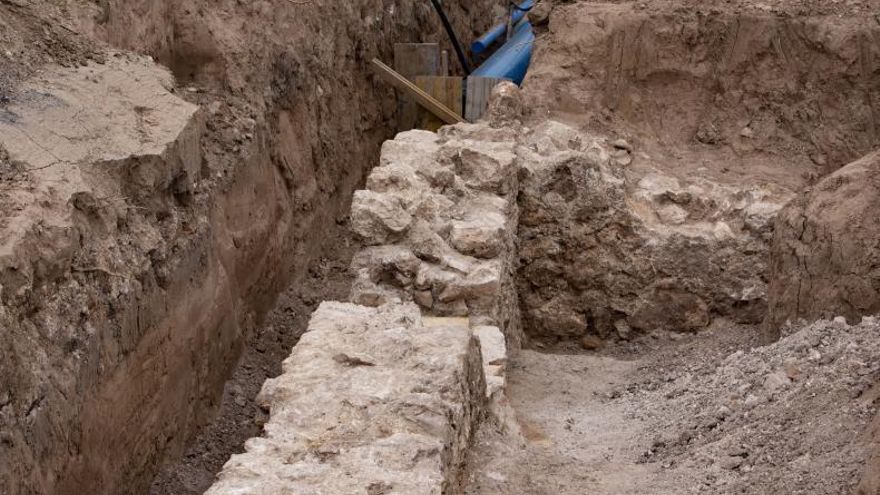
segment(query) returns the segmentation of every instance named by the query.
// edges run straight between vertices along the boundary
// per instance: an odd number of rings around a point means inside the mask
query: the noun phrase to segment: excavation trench
[[[369,76],[368,61],[375,56],[391,61],[394,42],[444,41],[430,5],[368,0],[353,2],[194,2],[89,2],[60,7],[41,3],[3,3],[4,41],[21,56],[4,75],[0,116],[3,178],[0,265],[2,308],[0,419],[0,493],[146,493],[159,467],[190,453],[177,471],[170,467],[152,488],[160,493],[199,493],[209,486],[214,473],[254,428],[253,393],[263,379],[279,372],[279,362],[297,339],[297,322],[319,299],[338,294],[308,281],[344,269],[327,254],[346,249],[327,226],[344,223],[352,191],[361,184],[382,141],[394,134],[397,108],[394,92]],[[486,4],[450,5],[449,16],[462,34],[484,29]],[[292,310],[280,309],[264,324],[278,294],[291,283],[316,288],[296,290]],[[60,24],[51,19],[64,19],[64,30],[42,29]],[[64,64],[35,71],[51,59]],[[237,379],[223,387],[235,369]]]
[[[364,1],[320,6],[185,2],[109,3],[80,19],[82,30],[119,48],[149,54],[173,70],[177,86],[149,60],[123,55],[33,79],[0,124],[35,137],[36,149],[6,139],[2,146],[34,169],[21,196],[0,197],[36,227],[11,221],[18,244],[2,247],[2,322],[13,330],[1,336],[0,374],[15,377],[0,405],[5,434],[0,440],[0,490],[4,493],[254,493],[396,493],[540,494],[545,493],[763,493],[782,485],[788,493],[839,493],[860,475],[869,448],[861,434],[875,409],[859,396],[875,378],[873,324],[820,323],[788,331],[779,343],[755,349],[767,315],[775,218],[800,189],[880,145],[877,123],[880,31],[872,19],[779,16],[713,11],[707,14],[586,2],[557,6],[544,27],[524,90],[499,93],[487,121],[401,135],[379,147],[395,131],[395,95],[365,74],[367,59],[389,55],[393,41],[439,40],[439,33],[424,33],[432,13],[411,3]],[[28,125],[57,100],[89,100],[110,85],[140,104],[120,110],[138,129],[113,134],[119,141],[92,141],[108,125],[63,130],[64,144]],[[460,32],[482,31],[486,6],[449,7]],[[120,159],[118,142],[142,144],[137,153]],[[90,113],[70,111],[55,120],[76,123]],[[87,168],[84,149],[100,150],[101,160]]]
[[[271,412],[263,433],[227,463],[210,495],[271,490],[386,493],[766,493],[781,486],[791,493],[840,493],[855,489],[871,444],[862,434],[876,409],[870,399],[858,400],[873,380],[837,381],[837,375],[875,350],[847,344],[877,330],[872,318],[854,326],[838,321],[790,327],[781,341],[759,348],[773,274],[769,265],[776,216],[800,188],[877,146],[873,109],[877,68],[873,52],[877,26],[857,20],[828,28],[823,19],[725,13],[644,12],[631,6],[579,3],[554,10],[523,93],[507,86],[498,90],[486,121],[443,128],[438,133],[408,132],[384,144],[379,164],[352,202],[351,227],[365,245],[353,256],[351,303],[322,303],[279,377],[266,383],[258,399]],[[875,377],[879,370],[867,364],[859,376]],[[480,351],[483,377],[474,376]]]

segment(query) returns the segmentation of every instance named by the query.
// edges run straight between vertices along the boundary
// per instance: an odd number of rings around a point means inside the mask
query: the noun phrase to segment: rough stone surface
[[[355,193],[352,205],[351,221],[353,230],[357,233],[369,244],[382,244],[396,240],[402,236],[410,225],[412,218],[401,206],[397,199],[383,194],[365,190],[360,190]]]
[[[503,393],[505,389],[508,354],[506,342],[503,334],[498,327],[490,326],[475,326],[472,331],[480,343],[484,375],[487,387],[486,394],[490,399],[498,397]]]
[[[114,205],[108,208],[106,195],[114,191],[136,200],[158,202],[154,192],[176,188],[182,194],[190,191],[199,171],[199,137],[201,126],[196,107],[168,92],[172,85],[171,74],[144,59],[121,57],[103,65],[92,65],[73,70],[57,68],[30,82],[21,101],[0,110],[0,148],[4,148],[11,160],[30,171],[33,183],[30,187],[12,191],[4,198],[3,235],[0,239],[0,284],[7,297],[20,296],[45,272],[64,273],[78,242],[74,226],[77,214],[93,217],[93,225],[105,233],[115,229]],[[40,250],[51,266],[40,269],[33,257]],[[95,106],[96,94],[101,94],[101,106]]]
[[[760,321],[766,306],[766,262],[775,214],[793,194],[772,184],[731,187],[697,175],[682,179],[655,167],[632,171],[613,158],[613,145],[554,122],[541,125],[524,139],[533,156],[522,159],[519,200],[520,278],[519,292],[530,335],[550,339],[574,339],[588,333],[606,338],[617,332],[620,320],[636,330],[696,331],[707,326],[714,315],[725,315],[741,321]]]
[[[486,114],[486,118],[492,127],[500,127],[516,125],[522,120],[525,106],[524,98],[522,92],[518,86],[512,82],[504,81],[493,87]]]
[[[264,428],[264,436],[247,441],[245,453],[232,457],[207,495],[344,494],[393,493],[419,495],[460,493],[465,455],[486,399],[479,345],[467,326],[423,326],[418,307],[413,304],[394,304],[374,308],[344,303],[324,302],[313,315],[308,330],[284,364],[284,374],[265,383],[259,399],[272,415]]]
[[[517,215],[517,134],[509,129],[494,129],[484,123],[446,127],[438,134],[415,130],[403,133],[384,145],[379,167],[373,170],[367,181],[368,190],[357,192],[352,208],[352,224],[367,243],[381,245],[365,249],[354,258],[353,267],[358,276],[350,300],[361,304],[378,305],[397,300],[416,302],[427,315],[469,317],[474,324],[492,325],[501,328],[511,348],[516,349],[522,339],[514,280]]]
[[[788,320],[830,318],[840,315],[855,323],[863,316],[880,313],[880,186],[880,152],[874,152],[826,177],[812,188],[802,193],[782,211],[777,221],[769,276],[771,283],[767,325],[770,336],[777,336],[780,326]]]

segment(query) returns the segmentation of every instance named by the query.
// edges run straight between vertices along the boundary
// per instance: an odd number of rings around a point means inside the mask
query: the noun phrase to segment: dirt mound
[[[880,342],[880,323],[869,317],[857,325],[825,321],[806,326],[788,328],[785,338],[772,345],[757,348],[758,328],[716,320],[710,329],[694,337],[656,332],[624,344],[613,344],[598,353],[560,355],[525,351],[511,361],[508,383],[509,412],[481,428],[471,467],[470,495],[621,494],[727,494],[769,495],[773,494],[834,495],[854,493],[874,441],[864,433],[877,410]]]
[[[841,315],[853,323],[863,316],[880,313],[880,218],[877,214],[880,209],[880,152],[875,152],[837,171],[803,193],[783,210],[778,218],[772,254],[768,332],[777,336],[779,327],[787,320],[830,318]]]
[[[669,470],[698,466],[713,493],[778,493],[829,494],[850,493],[857,484],[869,452],[870,442],[864,431],[877,411],[880,346],[880,326],[874,318],[867,318],[852,327],[844,321],[820,321],[808,326],[788,328],[780,341],[769,346],[737,351],[718,363],[695,360],[692,364],[672,369],[661,381],[650,384],[642,390],[621,392],[623,399],[655,404],[650,411],[643,409],[635,415],[651,418],[658,433],[643,454],[644,462],[660,463]]]
[[[629,143],[584,133],[552,120],[536,126],[522,141],[533,153],[530,160],[521,160],[519,291],[530,337],[545,341],[578,339],[584,335],[630,338],[630,328],[641,330],[697,331],[708,326],[712,318],[722,315],[744,322],[760,323],[766,309],[766,263],[775,214],[793,195],[788,189],[771,183],[724,184],[702,169],[681,177],[666,171],[666,162],[638,156]],[[639,167],[630,166],[635,159],[642,161]]]

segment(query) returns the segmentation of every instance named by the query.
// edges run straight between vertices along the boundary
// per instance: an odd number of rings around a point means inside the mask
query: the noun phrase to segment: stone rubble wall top
[[[251,439],[245,444],[246,452],[232,457],[207,495],[348,494],[389,493],[419,495],[448,493],[461,483],[465,452],[484,404],[485,390],[478,342],[466,326],[444,325],[424,326],[418,308],[412,303],[391,304],[375,308],[346,303],[323,302],[312,317],[308,330],[283,364],[283,375],[266,382],[257,400],[272,413],[261,437]]]

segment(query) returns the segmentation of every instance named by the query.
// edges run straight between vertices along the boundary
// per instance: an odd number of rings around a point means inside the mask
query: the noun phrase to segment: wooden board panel
[[[406,78],[412,80],[417,76],[440,76],[442,68],[442,57],[439,43],[396,43],[394,49],[394,70]],[[399,130],[409,130],[418,124],[421,112],[417,103],[409,98],[400,98],[398,102],[398,120]]]
[[[460,115],[454,112],[417,86],[411,81],[401,75],[377,59],[372,59],[372,66],[375,72],[384,80],[406,95],[412,98],[423,107],[430,111],[445,123],[452,124],[465,121]]]
[[[505,79],[471,76],[467,78],[467,84],[466,103],[464,116],[468,121],[473,122],[479,120],[485,112],[488,106],[489,97],[494,86],[501,82],[505,81]]]
[[[437,76],[441,75],[441,53],[439,44],[435,43],[395,43],[394,70],[403,76],[410,79],[416,76]]]
[[[462,90],[463,86],[462,78],[458,77],[426,76],[416,76],[414,81],[417,86],[454,112],[460,116],[462,112],[463,96]],[[429,112],[422,110],[418,127],[424,129],[435,131],[444,124],[443,122]]]

